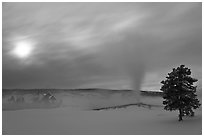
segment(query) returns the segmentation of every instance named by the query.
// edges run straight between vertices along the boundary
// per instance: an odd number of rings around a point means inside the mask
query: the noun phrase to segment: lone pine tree
[[[178,110],[179,112],[179,121],[182,121],[182,117],[185,115],[192,116],[194,116],[194,113],[192,109],[196,109],[201,105],[196,97],[197,95],[195,94],[196,90],[196,86],[193,85],[193,83],[198,81],[197,79],[190,77],[191,73],[191,70],[187,68],[183,65],[181,65],[175,69],[174,67],[173,70],[170,74],[169,72],[168,75],[165,80],[161,82],[163,84],[161,88],[161,91],[163,91],[163,97],[165,100],[163,101],[164,107],[164,109],[170,111],[174,110]]]

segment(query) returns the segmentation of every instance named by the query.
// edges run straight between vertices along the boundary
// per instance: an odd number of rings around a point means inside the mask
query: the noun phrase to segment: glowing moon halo
[[[20,41],[16,43],[15,46],[14,50],[13,51],[13,55],[14,53],[17,57],[21,58],[25,58],[28,57],[31,53],[33,49],[33,46],[31,42],[25,41]]]

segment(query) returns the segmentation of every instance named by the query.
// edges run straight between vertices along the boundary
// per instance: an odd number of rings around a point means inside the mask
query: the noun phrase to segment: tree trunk
[[[179,109],[179,121],[180,121],[184,120],[182,118],[183,114],[182,113],[182,109]]]

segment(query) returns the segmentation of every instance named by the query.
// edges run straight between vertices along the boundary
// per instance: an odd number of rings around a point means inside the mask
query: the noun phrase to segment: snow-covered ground
[[[79,134],[98,134],[96,135],[105,134],[126,135],[130,134],[141,135],[155,135],[159,134],[168,135],[181,135],[202,134],[202,113],[201,108],[195,111],[195,117],[184,117],[184,121],[178,123],[178,112],[176,111],[171,112],[163,110],[163,107],[152,107],[151,109],[142,107],[135,106],[131,106],[126,108],[95,111],[91,110],[91,109],[100,107],[118,105],[130,103],[134,103],[134,95],[132,98],[130,95],[118,94],[111,95],[105,94],[102,96],[98,94],[94,93],[82,93],[76,95],[72,94],[62,94],[56,95],[57,98],[61,98],[63,102],[61,107],[50,109],[27,109],[11,111],[2,111],[2,126],[3,134]],[[160,97],[142,96],[140,100],[144,103],[155,105],[162,105],[162,98]]]

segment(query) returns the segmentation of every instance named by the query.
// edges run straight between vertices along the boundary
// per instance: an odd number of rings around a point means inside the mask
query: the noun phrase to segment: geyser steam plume
[[[125,72],[127,75],[129,77],[132,90],[134,90],[135,95],[137,102],[140,102],[140,90],[142,81],[145,74],[145,63],[144,59],[142,55],[143,55],[143,51],[142,50],[139,46],[133,44],[131,45],[126,45],[128,46],[121,51],[122,53],[123,51],[123,56],[121,56],[123,59],[121,63],[121,64],[124,68]]]
[[[126,38],[128,39],[130,43],[127,43],[127,41],[122,41],[124,40],[119,41],[118,43],[110,44],[110,46],[104,48],[103,54],[102,61],[105,61],[105,65],[111,66],[111,67],[113,71],[117,71],[121,74],[124,74],[128,79],[130,83],[131,87],[135,94],[135,97],[138,102],[140,102],[140,90],[142,81],[145,74],[145,68],[146,64],[144,56],[144,51],[146,47],[143,45],[147,43],[145,42],[143,42],[140,36],[130,35]]]

